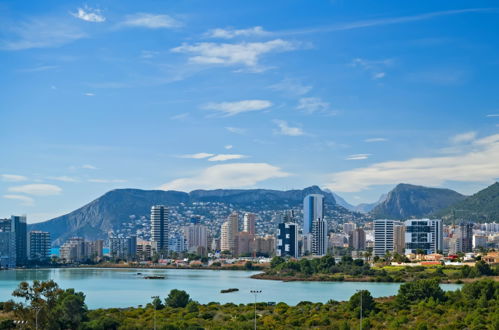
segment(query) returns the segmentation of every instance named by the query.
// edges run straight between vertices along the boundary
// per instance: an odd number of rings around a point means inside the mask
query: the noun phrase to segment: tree
[[[160,298],[158,297],[154,297],[151,304],[155,310],[160,310],[164,308],[165,307]]]
[[[174,290],[171,290],[168,296],[165,300],[165,304],[170,307],[176,308],[181,307],[185,307],[191,300],[189,294],[182,290],[172,289]]]
[[[438,280],[434,279],[429,280],[425,279],[416,281],[407,283],[401,285],[395,300],[398,305],[403,308],[407,307],[410,304],[418,302],[422,300],[426,300],[432,298],[437,301],[445,301],[445,294],[439,285]]]
[[[273,268],[274,268],[281,264],[285,262],[285,259],[281,257],[277,256],[276,256],[274,257],[273,257],[270,264],[272,269]]]
[[[361,300],[362,302],[362,316],[366,316],[372,311],[376,311],[376,303],[368,290],[361,290],[351,296],[348,305],[350,310],[354,312],[360,318],[360,312]]]

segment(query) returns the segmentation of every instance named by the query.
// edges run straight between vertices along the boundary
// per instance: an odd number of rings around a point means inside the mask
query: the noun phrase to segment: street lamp
[[[41,306],[36,306],[35,308],[34,306],[35,314],[35,329],[38,330],[38,313],[40,312],[41,308]]]
[[[362,330],[362,319],[363,315],[362,310],[363,306],[362,302],[363,292],[362,290],[358,290],[356,291],[360,293],[360,330]]]
[[[254,328],[255,330],[257,329],[256,316],[256,306],[257,294],[261,293],[263,291],[261,290],[250,290],[250,293],[254,294],[255,298],[254,303]]]
[[[155,304],[154,303],[155,300],[160,298],[158,297],[160,296],[153,296],[151,297],[153,300],[154,316],[154,330],[156,330],[156,309],[157,309]]]

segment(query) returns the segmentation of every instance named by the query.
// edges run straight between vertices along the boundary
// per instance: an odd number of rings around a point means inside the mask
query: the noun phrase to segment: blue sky
[[[0,216],[23,213],[33,222],[64,214],[115,188],[172,189],[187,191],[199,188],[260,188],[295,189],[315,184],[333,190],[352,204],[373,201],[400,182],[451,188],[468,195],[494,182],[499,176],[499,7],[495,1],[112,1],[85,2],[71,1],[3,1],[0,5]]]

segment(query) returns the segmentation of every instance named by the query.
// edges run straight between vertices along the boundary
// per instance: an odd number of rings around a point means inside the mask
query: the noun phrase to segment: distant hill
[[[362,213],[367,213],[371,212],[374,208],[386,200],[388,194],[382,194],[378,200],[379,201],[377,201],[373,203],[363,203],[359,204],[352,209],[352,211],[354,211]]]
[[[467,197],[449,189],[431,188],[407,184],[399,184],[391,191],[383,202],[378,205],[371,211],[371,215],[377,218],[402,219],[416,218],[429,216],[437,211],[447,208],[456,203],[463,200]]]
[[[192,205],[197,202],[203,202],[220,203],[226,210],[235,209],[255,212],[302,207],[303,199],[307,194],[318,193],[325,195],[325,203],[329,211],[338,214],[346,214],[355,218],[361,215],[352,214],[342,207],[337,205],[334,196],[329,192],[322,191],[319,187],[314,186],[299,190],[282,191],[262,189],[240,190],[231,189],[205,190],[197,190],[189,193],[174,191],[127,189],[119,189],[110,191],[102,196],[82,207],[68,214],[40,223],[30,225],[30,230],[42,230],[50,232],[54,245],[59,245],[69,238],[75,236],[84,237],[88,239],[102,239],[107,238],[108,232],[121,229],[123,223],[128,222],[131,216],[149,216],[151,206],[159,204],[179,207],[178,213],[183,212],[182,205]],[[189,218],[189,213],[174,215],[178,218]],[[215,218],[220,216],[206,212],[204,216]],[[204,210],[200,207],[200,212]]]
[[[490,186],[445,209],[438,212],[434,215],[441,217],[448,222],[470,221],[477,222],[491,222],[499,220],[499,181]]]

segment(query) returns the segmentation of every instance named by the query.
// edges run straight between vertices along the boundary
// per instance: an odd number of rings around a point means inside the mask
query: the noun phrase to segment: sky
[[[332,190],[352,204],[373,202],[400,182],[451,189],[469,195],[495,182],[499,176],[499,8],[496,1],[292,1],[63,1],[0,1],[0,217],[27,213],[29,222],[38,222],[70,212],[110,190],[120,188],[180,190],[238,188],[300,189],[314,184]]]

